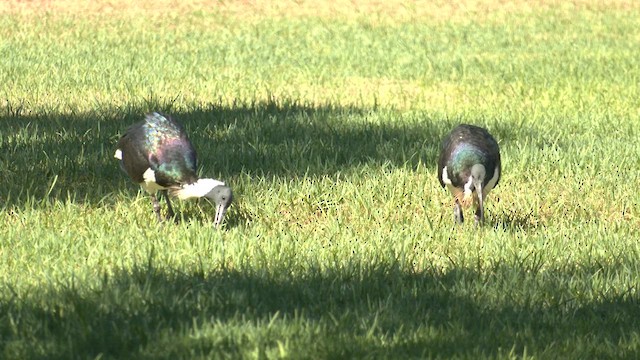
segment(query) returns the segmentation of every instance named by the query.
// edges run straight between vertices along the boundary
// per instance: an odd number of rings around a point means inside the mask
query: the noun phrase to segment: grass
[[[149,3],[5,2],[0,7],[0,180],[0,357],[8,359],[47,358],[635,358],[640,356],[638,273],[640,265],[638,192],[640,67],[637,55],[640,8],[630,1],[512,2],[466,0],[458,3],[438,2],[438,12],[415,3],[341,2],[334,3],[228,2]],[[176,202],[180,223],[156,225],[148,197],[120,171],[112,153],[121,131],[152,109],[171,112],[185,125],[199,153],[202,174],[228,180],[237,196],[223,231],[212,229],[213,207],[205,202]],[[501,144],[504,175],[487,202],[487,227],[453,226],[452,199],[438,184],[435,161],[441,138],[460,121],[486,126]]]

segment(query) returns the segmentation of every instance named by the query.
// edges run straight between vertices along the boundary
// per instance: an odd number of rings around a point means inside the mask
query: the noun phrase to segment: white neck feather
[[[183,185],[181,188],[171,191],[171,195],[179,198],[183,200],[191,198],[198,198],[202,197],[206,195],[216,186],[225,185],[225,183],[221,181],[213,179],[200,179],[192,184]]]

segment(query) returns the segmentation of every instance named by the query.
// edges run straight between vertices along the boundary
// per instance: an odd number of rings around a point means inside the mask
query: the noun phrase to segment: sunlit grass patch
[[[45,13],[91,17],[118,16],[183,16],[207,13],[216,13],[233,18],[237,21],[261,21],[265,19],[300,17],[349,20],[357,19],[380,24],[411,22],[418,20],[439,21],[467,21],[472,18],[477,21],[487,18],[510,16],[514,14],[531,15],[541,11],[551,10],[560,11],[569,14],[573,11],[638,10],[638,5],[632,0],[595,1],[591,0],[575,0],[571,1],[549,0],[528,1],[468,0],[461,1],[439,0],[426,2],[418,1],[386,1],[364,0],[351,1],[345,0],[326,2],[302,1],[239,1],[195,0],[181,1],[169,0],[132,2],[120,0],[104,2],[92,2],[77,0],[44,0],[30,1],[10,0],[0,3],[0,13],[31,15]]]

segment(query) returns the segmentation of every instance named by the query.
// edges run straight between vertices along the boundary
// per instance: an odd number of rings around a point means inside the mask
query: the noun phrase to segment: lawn
[[[501,358],[571,359],[640,357],[640,244],[640,141],[640,4],[630,1],[475,0],[449,1],[169,1],[10,1],[0,5],[0,359],[240,358],[343,359],[358,358]],[[221,230],[213,228],[214,207],[205,201],[174,202],[179,222],[157,224],[148,196],[126,177],[113,157],[117,140],[127,126],[154,110],[169,112],[184,124],[198,152],[202,176],[224,179],[234,189],[235,201]],[[439,186],[436,164],[441,138],[459,122],[485,126],[500,143],[504,176],[486,202],[486,226],[454,226],[451,195]]]

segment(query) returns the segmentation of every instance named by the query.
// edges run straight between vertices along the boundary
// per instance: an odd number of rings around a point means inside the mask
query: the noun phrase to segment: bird
[[[455,221],[461,225],[464,221],[462,206],[467,207],[472,203],[476,206],[475,223],[483,224],[485,219],[484,214],[484,201],[491,190],[498,185],[501,174],[501,161],[499,145],[495,139],[486,129],[474,125],[462,124],[456,127],[443,139],[438,164],[438,178],[442,188],[447,187],[455,198],[454,211]]]
[[[157,195],[158,191],[164,196],[168,208],[167,219],[173,218],[174,214],[169,196],[181,199],[200,198],[204,197],[214,202],[216,209],[214,226],[219,227],[233,199],[232,189],[222,181],[208,178],[199,178],[196,172],[197,166],[197,154],[184,129],[171,115],[158,112],[153,112],[145,115],[143,120],[132,125],[127,129],[117,143],[114,157],[119,160],[121,169],[135,182],[139,184],[150,196],[154,212],[159,222],[163,221]]]

